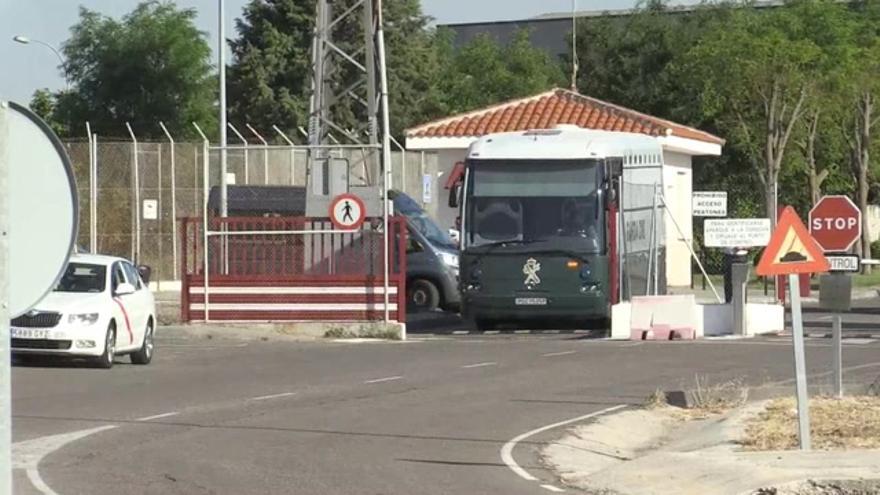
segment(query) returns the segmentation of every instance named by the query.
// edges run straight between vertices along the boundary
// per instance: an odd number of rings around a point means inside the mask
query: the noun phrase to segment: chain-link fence
[[[97,167],[96,194],[96,246],[90,246],[90,143],[84,140],[70,141],[64,143],[73,165],[78,191],[80,212],[78,245],[81,250],[125,257],[153,267],[153,279],[158,281],[179,280],[180,241],[178,233],[180,218],[201,216],[204,203],[203,179],[204,145],[200,142],[141,142],[104,140],[99,137],[96,148]],[[228,183],[242,185],[291,185],[302,186],[306,185],[307,149],[287,147],[256,147],[252,149],[231,149],[227,151]],[[430,214],[435,211],[439,191],[436,181],[428,183],[422,179],[424,175],[437,175],[437,155],[421,152],[392,152],[392,186],[404,191],[426,207]],[[348,153],[351,183],[376,183],[375,171],[368,166],[363,152],[354,149]],[[209,185],[219,185],[219,151],[213,150],[209,152]],[[427,193],[422,189],[427,186],[432,189]]]

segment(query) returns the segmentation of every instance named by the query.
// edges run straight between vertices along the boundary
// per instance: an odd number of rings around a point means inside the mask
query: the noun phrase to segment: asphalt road
[[[524,480],[502,461],[500,450],[510,439],[543,426],[620,405],[639,405],[653,390],[689,387],[698,373],[713,383],[741,377],[753,386],[791,378],[792,348],[783,338],[746,341],[656,342],[614,342],[571,334],[429,337],[402,343],[350,343],[242,342],[227,340],[196,340],[161,334],[152,366],[132,367],[124,357],[112,371],[66,366],[15,367],[13,373],[13,431],[16,493],[100,494],[427,494],[537,494],[561,488],[536,457],[538,447],[560,433],[551,429],[523,440],[512,449],[513,459],[537,481]],[[866,381],[880,376],[879,341],[845,347],[848,377]],[[808,343],[809,372],[822,373],[831,355],[827,340],[814,339]],[[104,428],[76,439],[55,435]]]

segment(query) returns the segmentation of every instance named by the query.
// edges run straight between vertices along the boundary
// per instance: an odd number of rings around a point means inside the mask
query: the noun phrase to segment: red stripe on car
[[[123,314],[125,322],[127,332],[129,336],[130,343],[134,342],[133,341],[133,335],[130,322],[129,317],[125,308],[121,301],[117,298],[113,298],[113,299],[119,307]]]

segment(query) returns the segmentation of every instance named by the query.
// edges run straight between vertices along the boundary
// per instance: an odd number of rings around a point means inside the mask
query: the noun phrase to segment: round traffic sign
[[[337,196],[331,201],[329,212],[331,221],[337,229],[344,230],[357,230],[364,222],[366,214],[366,208],[364,202],[357,196],[353,194],[342,194]]]
[[[12,318],[25,313],[56,286],[66,266],[75,242],[78,214],[76,189],[71,164],[61,142],[44,122],[28,109],[17,104],[0,102],[0,121],[5,121],[5,136],[0,135],[0,142],[5,138],[8,144],[7,163],[8,177],[7,190],[0,193],[7,195],[9,235],[9,309]],[[0,122],[0,134],[4,134],[3,123]]]
[[[809,213],[809,225],[810,233],[821,247],[827,252],[843,252],[848,250],[861,236],[862,223],[861,212],[848,196],[832,195],[821,198]]]

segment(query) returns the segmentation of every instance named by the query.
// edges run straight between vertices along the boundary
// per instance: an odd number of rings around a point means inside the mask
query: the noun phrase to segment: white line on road
[[[174,416],[180,414],[179,412],[169,412],[167,413],[159,414],[151,416],[144,417],[136,419],[136,421],[147,421],[164,418]]]
[[[486,367],[489,366],[493,366],[497,364],[496,362],[480,362],[482,363],[477,363],[468,365],[464,365],[460,367],[467,369],[472,368]]]
[[[519,466],[513,457],[513,451],[517,444],[527,438],[545,431],[576,422],[599,416],[627,407],[625,403],[588,414],[567,420],[555,423],[538,428],[522,434],[509,441],[502,447],[500,452],[502,461],[517,475],[526,480],[533,481],[537,481],[537,478],[533,476]]]
[[[469,331],[465,330],[456,330],[458,331],[453,331],[452,334],[457,335],[465,335],[469,334]]]
[[[101,427],[42,437],[16,443],[12,447],[12,469],[24,469],[29,480],[36,490],[43,495],[59,495],[50,488],[40,476],[38,469],[39,464],[43,458],[67,444],[96,433],[115,428],[115,424]]]
[[[574,354],[578,351],[570,350],[572,351],[566,351],[550,353],[543,354],[542,357],[552,357],[568,355]]]
[[[496,330],[489,330],[482,332],[486,335],[496,335],[500,333],[500,331]]]
[[[561,493],[566,491],[553,485],[546,484],[542,484],[541,487],[552,492]]]
[[[296,394],[296,392],[285,392],[276,394],[261,396],[251,398],[248,400],[255,401],[259,401],[272,399],[291,396]]]
[[[403,376],[392,376],[390,377],[380,378],[378,379],[368,380],[363,383],[367,384],[371,384],[385,382],[398,380],[403,379]]]

